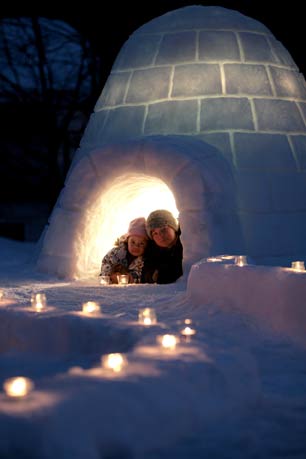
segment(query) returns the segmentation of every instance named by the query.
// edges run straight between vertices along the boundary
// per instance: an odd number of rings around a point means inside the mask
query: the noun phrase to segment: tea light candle
[[[176,335],[168,334],[164,334],[166,335],[159,336],[157,337],[157,341],[159,342],[162,347],[168,350],[174,350],[176,346],[176,345],[179,341],[178,337],[174,336]]]
[[[32,308],[36,310],[36,311],[40,311],[46,308],[47,304],[47,302],[46,295],[43,293],[33,293],[31,297],[31,302]]]
[[[123,368],[123,367],[127,365],[127,360],[125,356],[120,353],[111,353],[104,356],[102,356],[101,361],[103,368],[113,370],[111,371],[117,372],[115,373],[120,372]]]
[[[185,337],[186,340],[190,340],[191,336],[192,336],[196,334],[196,330],[188,326],[185,327],[185,328],[181,330],[181,334]]]
[[[148,326],[153,325],[157,323],[157,319],[155,311],[153,308],[142,308],[144,309],[140,309],[138,315],[138,319],[139,323],[144,324],[142,325]]]
[[[304,261],[293,261],[291,265],[292,269],[296,270],[297,271],[305,271],[305,266]]]
[[[234,260],[235,258],[235,256],[231,255],[222,255],[221,258],[223,260]]]
[[[101,310],[100,305],[96,302],[92,301],[88,301],[88,302],[83,303],[82,308],[82,312],[86,314],[95,314],[101,312]]]
[[[129,275],[125,274],[120,274],[122,275],[117,275],[117,280],[119,285],[127,285],[129,282]]]
[[[247,265],[247,257],[243,255],[239,255],[241,256],[236,256],[235,259],[235,263],[236,265],[241,267]]]
[[[106,285],[110,284],[110,276],[106,275],[102,276],[100,278],[100,284],[102,285]]]
[[[3,388],[7,396],[13,398],[22,398],[26,396],[33,390],[34,386],[34,385],[31,379],[24,377],[20,376],[18,377],[13,377],[6,380],[5,381],[3,385]]]

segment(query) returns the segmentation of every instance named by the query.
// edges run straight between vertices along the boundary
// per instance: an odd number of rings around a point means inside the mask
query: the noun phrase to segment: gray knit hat
[[[177,232],[179,228],[179,224],[177,220],[172,214],[170,211],[166,210],[156,210],[152,212],[151,212],[147,218],[146,224],[146,228],[148,236],[152,239],[151,232],[156,228],[160,228],[167,225],[171,227]]]

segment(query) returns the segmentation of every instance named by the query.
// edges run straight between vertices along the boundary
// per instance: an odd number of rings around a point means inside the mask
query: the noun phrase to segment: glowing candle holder
[[[305,271],[305,266],[304,261],[293,261],[291,264],[291,268],[296,271]]]
[[[138,322],[142,324],[143,325],[148,326],[153,325],[157,323],[157,319],[155,310],[152,308],[142,308],[144,309],[140,309],[138,315]]]
[[[190,327],[191,326],[187,326],[183,328],[180,333],[184,336],[185,340],[188,342],[190,342],[192,335],[193,337],[196,333],[196,330]]]
[[[33,293],[31,297],[31,304],[32,308],[39,312],[40,311],[41,311],[47,307],[47,302],[46,295],[43,293]]]
[[[235,260],[235,256],[233,255],[222,255],[221,258],[222,260],[226,260],[231,261]]]
[[[117,275],[117,281],[119,285],[127,285],[129,282],[129,275],[125,274],[119,274],[121,275]]]
[[[106,275],[102,276],[100,278],[100,284],[103,285],[109,285],[110,283],[110,276]]]
[[[25,377],[19,376],[17,377],[13,377],[6,380],[5,381],[3,385],[3,388],[7,396],[11,398],[20,399],[25,397],[34,389],[34,385],[31,379]]]
[[[164,334],[166,335],[157,336],[157,341],[161,346],[163,348],[171,351],[175,349],[177,344],[179,343],[179,339],[177,336],[170,334]]]
[[[246,265],[247,265],[247,257],[244,255],[239,255],[241,256],[236,256],[235,259],[235,264],[240,267],[242,267]]]
[[[86,314],[92,315],[100,313],[101,311],[100,305],[96,302],[92,301],[89,301],[82,304],[82,312]]]
[[[208,260],[206,261],[211,262],[222,262],[222,259],[218,257],[210,257],[206,259]]]
[[[116,373],[120,372],[127,364],[127,359],[123,354],[119,353],[111,353],[106,355],[102,356],[101,361],[103,368],[111,370]]]

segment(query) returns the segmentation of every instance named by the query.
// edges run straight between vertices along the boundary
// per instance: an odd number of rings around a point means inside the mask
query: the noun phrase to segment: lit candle
[[[157,319],[155,311],[153,308],[142,308],[144,309],[140,309],[138,315],[138,319],[139,323],[144,324],[142,325],[148,326],[153,325],[157,323]]]
[[[112,370],[112,371],[116,372],[120,372],[123,368],[123,367],[127,365],[127,360],[125,356],[124,356],[120,353],[111,353],[104,356],[102,356],[101,361],[103,368]]]
[[[22,398],[26,396],[33,390],[34,386],[33,382],[28,378],[19,376],[20,377],[13,377],[6,380],[5,381],[3,385],[4,390],[7,396],[13,398]]]
[[[191,340],[191,336],[195,335],[196,334],[196,330],[188,326],[185,327],[185,328],[181,330],[181,334],[185,337],[186,341],[190,342],[189,341]]]
[[[305,271],[305,266],[304,261],[293,261],[291,265],[292,269],[296,270],[297,271]]]
[[[43,293],[33,293],[31,297],[31,304],[33,308],[37,311],[40,311],[46,308],[47,304],[47,302],[46,295]]]
[[[222,262],[222,259],[217,257],[210,257],[206,259],[208,260],[206,261],[211,262]]]
[[[235,263],[236,265],[241,267],[247,265],[247,257],[243,255],[239,255],[241,256],[236,256],[235,259]]]
[[[176,346],[176,345],[179,341],[178,337],[177,337],[174,335],[168,334],[164,334],[166,335],[159,336],[158,335],[157,340],[161,345],[162,347],[168,350],[174,350]]]
[[[119,285],[127,285],[129,282],[129,275],[125,274],[119,274],[121,275],[117,275],[117,280]]]
[[[100,313],[101,311],[100,305],[96,302],[92,301],[88,301],[88,302],[83,303],[82,308],[83,313],[88,314],[93,314]]]
[[[1,288],[0,291],[0,302],[1,300],[4,296],[4,292]]]
[[[102,276],[100,278],[100,284],[102,285],[106,285],[110,284],[110,276],[106,275]]]

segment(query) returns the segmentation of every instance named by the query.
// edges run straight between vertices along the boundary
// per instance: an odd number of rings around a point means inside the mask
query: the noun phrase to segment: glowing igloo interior
[[[230,202],[234,195],[232,175],[228,165],[213,147],[190,137],[176,136],[164,138],[155,137],[107,145],[91,152],[88,157],[80,159],[71,171],[64,189],[52,214],[49,228],[44,236],[43,245],[38,262],[40,269],[68,278],[85,278],[98,276],[102,255],[113,246],[115,238],[126,231],[129,220],[140,215],[146,216],[155,208],[167,208],[178,216],[183,229],[182,240],[184,247],[184,261],[186,268],[211,251],[224,251],[224,242],[230,237],[234,240],[239,231],[235,217],[228,212],[235,207]],[[227,233],[223,234],[223,229],[227,227]]]
[[[132,218],[158,208],[168,208],[178,214],[181,223],[185,270],[200,258],[218,253],[245,253],[261,264],[283,264],[285,260],[306,258],[306,212],[305,205],[306,183],[306,83],[288,52],[263,24],[236,11],[220,7],[190,6],[170,12],[151,21],[136,30],[122,47],[92,114],[73,162],[63,190],[55,206],[48,225],[40,241],[38,269],[67,278],[83,278],[97,275],[102,256]],[[160,185],[166,194],[162,196]]]

